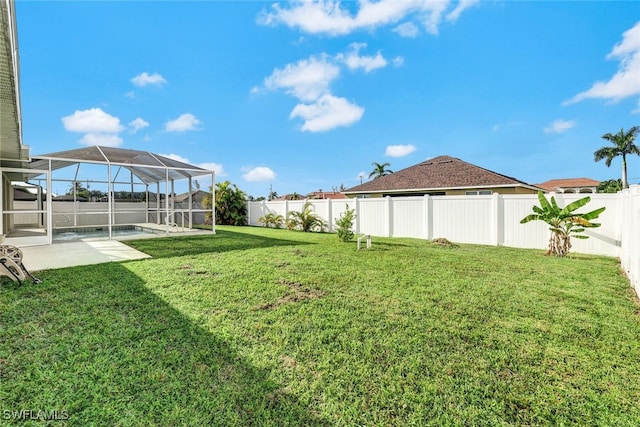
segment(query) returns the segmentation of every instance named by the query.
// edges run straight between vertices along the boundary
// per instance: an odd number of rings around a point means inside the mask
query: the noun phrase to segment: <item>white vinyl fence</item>
[[[86,202],[52,201],[52,216],[53,228],[78,227],[104,225],[109,224],[108,204],[104,202]],[[148,222],[164,224],[166,220],[165,205],[161,202],[159,208],[152,204],[148,209],[145,203],[139,202],[115,202],[113,206],[112,217],[112,224],[135,224]],[[189,226],[189,211],[187,203],[175,203],[171,210],[169,221],[180,226]],[[34,213],[14,214],[13,225],[17,227],[38,225],[41,221],[46,226],[46,215]],[[207,210],[203,209],[200,204],[193,203],[191,214],[192,224],[204,224]],[[38,204],[33,201],[15,201],[14,210],[38,210]]]
[[[536,195],[504,195],[494,194],[486,196],[431,196],[329,200],[309,200],[317,214],[325,221],[329,232],[335,231],[335,222],[347,207],[356,211],[354,230],[357,234],[388,237],[406,237],[426,239],[445,238],[453,242],[474,244],[499,245],[522,248],[543,249],[547,247],[549,236],[548,225],[540,220],[520,225],[520,220],[532,212],[532,206],[540,204]],[[572,252],[620,257],[624,269],[636,290],[640,295],[640,186],[636,185],[617,194],[589,194],[592,201],[577,212],[587,212],[604,206],[606,209],[595,222],[602,223],[601,227],[587,230],[588,239],[572,239]],[[261,226],[259,219],[267,213],[279,214],[286,218],[288,212],[301,210],[305,200],[293,201],[248,202],[248,225]],[[561,207],[587,195],[585,194],[552,194]]]

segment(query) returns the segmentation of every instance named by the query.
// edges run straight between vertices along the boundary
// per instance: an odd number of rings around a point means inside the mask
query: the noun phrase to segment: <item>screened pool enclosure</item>
[[[214,207],[205,208],[203,201],[207,195],[212,201],[215,176],[214,172],[150,152],[99,146],[33,156],[28,168],[0,168],[6,182],[13,181],[0,187],[0,198],[3,204],[3,213],[0,217],[0,228],[6,239],[20,238],[23,245],[52,244],[57,234],[77,232],[81,234],[99,232],[110,239],[122,234],[123,230],[139,230],[149,233],[165,235],[190,232],[196,224],[210,224],[205,227],[215,234]],[[196,178],[200,178],[205,189],[200,191],[200,184]]]

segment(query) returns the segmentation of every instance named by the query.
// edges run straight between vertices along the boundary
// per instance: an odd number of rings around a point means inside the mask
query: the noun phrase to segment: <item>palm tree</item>
[[[374,167],[373,171],[369,174],[369,178],[373,178],[376,179],[393,173],[393,171],[389,169],[390,163],[386,162],[387,163],[380,164],[376,162],[371,163]]]
[[[612,161],[615,157],[622,156],[622,180],[623,188],[628,188],[627,175],[627,169],[626,156],[630,154],[635,154],[640,155],[640,149],[634,143],[636,135],[640,132],[640,126],[634,126],[626,132],[622,128],[618,134],[607,133],[601,137],[613,143],[614,147],[602,147],[594,152],[594,161],[599,161],[603,159],[606,159],[605,163],[608,168],[611,164]]]

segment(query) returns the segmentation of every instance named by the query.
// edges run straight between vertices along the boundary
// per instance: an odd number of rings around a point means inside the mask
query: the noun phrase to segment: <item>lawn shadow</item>
[[[68,416],[68,425],[141,425],[176,426],[181,425],[272,426],[329,425],[287,391],[286,387],[271,380],[269,370],[255,367],[220,337],[200,327],[147,288],[143,280],[119,263],[110,263],[97,271],[82,266],[44,272],[44,284],[0,289],[0,394],[4,411],[57,411]]]
[[[124,242],[128,245],[155,258],[162,258],[209,253],[216,253],[240,250],[281,246],[291,246],[311,244],[310,242],[291,240],[279,239],[257,235],[224,230],[218,230],[215,235],[199,236],[187,236],[156,239],[150,239],[132,240]]]

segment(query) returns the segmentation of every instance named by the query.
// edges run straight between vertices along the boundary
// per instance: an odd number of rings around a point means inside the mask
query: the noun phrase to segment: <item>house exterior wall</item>
[[[53,228],[77,227],[86,226],[104,226],[109,224],[108,204],[104,202],[83,202],[53,201],[52,206],[52,216]],[[164,223],[166,214],[163,202],[160,207],[159,220],[156,205],[151,205],[148,212],[144,202],[115,202],[112,214],[112,224],[136,224],[148,222],[155,223]],[[40,214],[33,213],[11,215],[14,227],[30,227],[38,225]],[[175,204],[173,210],[185,212],[174,212],[170,221],[182,226],[184,216],[184,225],[188,227],[188,207]],[[205,210],[198,206],[192,206],[191,218],[193,224],[204,224]],[[15,210],[38,210],[37,202],[33,201],[14,201]],[[46,218],[44,218],[44,226],[46,226]]]

